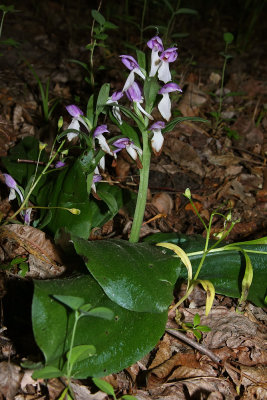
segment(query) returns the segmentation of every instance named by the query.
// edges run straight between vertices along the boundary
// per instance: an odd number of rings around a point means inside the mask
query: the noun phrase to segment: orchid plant
[[[177,60],[178,55],[177,46],[164,49],[162,40],[159,36],[155,36],[146,43],[151,52],[150,59],[150,68],[146,70],[146,58],[144,52],[137,51],[137,61],[132,55],[121,55],[120,58],[123,65],[128,69],[129,73],[121,90],[109,95],[110,86],[105,83],[100,90],[96,103],[93,95],[89,98],[86,114],[75,104],[67,105],[66,110],[72,119],[66,129],[58,135],[57,140],[62,141],[57,152],[61,155],[68,150],[63,150],[65,141],[69,147],[79,144],[82,155],[90,153],[90,158],[85,167],[86,177],[86,184],[88,195],[92,192],[97,199],[97,187],[103,176],[106,156],[116,159],[119,152],[125,149],[134,161],[140,172],[140,181],[135,212],[129,242],[138,242],[145,209],[148,185],[150,161],[152,152],[158,157],[161,153],[164,142],[164,134],[172,129],[176,124],[188,119],[205,122],[202,118],[181,117],[171,120],[171,93],[175,92],[182,93],[180,86],[172,80],[170,69],[171,64]],[[111,121],[116,123],[121,132],[120,136],[113,136],[106,118],[99,121],[101,115],[109,116]],[[15,189],[14,183],[11,176],[5,183],[13,190]],[[162,119],[154,119],[156,106]],[[66,165],[63,159],[56,164],[56,168]],[[123,116],[130,117],[133,123],[124,122]],[[26,223],[30,223],[27,210],[24,217]],[[49,164],[56,158],[50,156]],[[21,203],[27,208],[27,204],[21,199]],[[140,133],[136,133],[135,126]],[[42,174],[48,173],[45,169]]]

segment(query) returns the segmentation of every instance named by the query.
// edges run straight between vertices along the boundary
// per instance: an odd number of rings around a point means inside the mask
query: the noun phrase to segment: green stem
[[[75,310],[75,318],[72,333],[71,339],[70,346],[69,354],[67,364],[67,381],[68,385],[69,385],[73,364],[72,365],[70,361],[71,359],[72,351],[74,344],[74,340],[76,332],[77,326],[80,316],[79,311]]]
[[[147,129],[142,131],[143,144],[143,148],[142,165],[143,167],[140,171],[140,180],[138,194],[135,211],[132,228],[129,239],[130,243],[135,243],[139,241],[140,232],[144,216],[145,209],[146,203],[148,186],[149,172],[151,153],[149,146],[148,135]]]
[[[5,11],[3,11],[2,20],[1,18],[0,32],[0,39],[2,35],[3,24],[5,16],[7,12]]]

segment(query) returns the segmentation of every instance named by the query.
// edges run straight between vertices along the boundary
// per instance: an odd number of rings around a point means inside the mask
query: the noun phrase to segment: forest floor
[[[208,222],[212,211],[218,208],[223,215],[231,210],[233,219],[240,220],[230,232],[229,241],[243,241],[266,236],[267,230],[267,64],[266,37],[253,38],[245,51],[229,50],[233,55],[226,68],[225,81],[225,94],[232,92],[223,101],[221,119],[217,126],[211,113],[218,111],[223,58],[218,54],[224,50],[223,34],[225,21],[214,17],[213,22],[204,26],[198,23],[197,30],[181,41],[175,79],[183,89],[183,94],[173,106],[173,115],[198,116],[211,120],[211,124],[182,123],[165,135],[164,147],[160,156],[152,158],[148,200],[141,237],[158,232],[173,232],[204,235],[203,225],[183,195],[186,188],[190,188],[195,205],[204,221]],[[6,46],[0,59],[0,157],[4,156],[22,138],[31,135],[50,145],[57,132],[57,119],[61,115],[68,120],[65,106],[79,98],[81,107],[85,107],[91,92],[90,86],[84,81],[84,69],[69,60],[74,59],[88,63],[89,53],[84,46],[90,42],[90,27],[86,27],[88,14],[80,12],[70,4],[64,9],[60,2],[48,1],[50,7],[19,1],[16,7],[20,12],[6,15],[3,31],[4,38],[11,37],[20,43],[18,48]],[[188,345],[166,333],[155,349],[144,359],[120,373],[109,376],[105,379],[112,384],[118,394],[134,394],[139,400],[156,399],[170,400],[175,399],[267,399],[266,372],[267,353],[264,338],[267,316],[264,310],[249,303],[245,304],[242,313],[236,313],[237,300],[217,295],[210,316],[205,318],[205,292],[198,287],[179,309],[186,322],[192,322],[196,312],[201,316],[201,324],[206,324],[213,329],[203,335],[202,344],[224,360],[223,367]],[[58,398],[64,386],[59,378],[35,382],[19,365],[22,355],[10,338],[2,318],[3,331],[0,340],[1,349],[0,398],[33,399]],[[107,48],[96,48],[94,62],[95,80],[99,87],[106,82],[110,82],[112,91],[121,89],[125,80],[125,74],[118,56],[122,54],[134,54],[134,50],[125,48],[122,32],[110,31]],[[138,170],[129,157],[122,152],[115,167],[110,166],[107,171],[107,179],[134,190],[138,187]],[[122,211],[117,217],[92,233],[92,237],[106,238],[111,237],[127,238],[130,228],[131,217]],[[29,68],[30,63],[44,84],[50,79],[50,97],[60,99],[52,120],[47,126],[42,117],[40,94],[36,80]],[[105,400],[108,396],[94,387],[89,381],[74,381],[73,388],[77,399]],[[5,185],[1,183],[1,213],[5,216],[12,211]],[[211,234],[220,232],[223,228],[223,219],[218,216],[213,219]],[[3,296],[7,289],[8,274],[0,273]],[[134,31],[128,34],[128,42],[138,46]],[[8,261],[4,249],[1,254],[1,263]],[[15,251],[9,258],[20,255]],[[2,174],[5,169],[0,165]]]

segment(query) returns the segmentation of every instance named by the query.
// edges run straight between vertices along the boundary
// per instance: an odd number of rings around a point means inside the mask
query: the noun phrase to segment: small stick
[[[176,330],[170,329],[166,329],[165,331],[171,335],[185,342],[196,349],[202,353],[206,355],[213,361],[219,364],[221,364],[222,360],[210,350],[208,349],[204,346],[196,342],[188,337],[183,333]]]

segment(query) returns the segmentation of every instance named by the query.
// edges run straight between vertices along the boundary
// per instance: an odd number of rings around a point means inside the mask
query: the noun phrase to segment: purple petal
[[[113,101],[117,101],[121,99],[123,97],[124,93],[121,91],[117,91],[113,93],[111,97],[111,98]]]
[[[5,179],[5,182],[8,187],[13,189],[17,188],[17,186],[16,182],[11,175],[4,173],[3,175]]]
[[[66,163],[62,161],[58,161],[55,165],[55,168],[60,168],[66,165]]]
[[[82,115],[83,115],[83,113],[79,107],[75,105],[68,105],[70,106],[66,106],[66,108],[68,112],[71,116],[76,118]]]
[[[155,36],[147,42],[147,46],[151,49],[155,51],[159,51],[162,52],[164,50],[162,41],[160,37],[159,36]]]
[[[127,55],[122,55],[120,56],[122,63],[130,70],[134,70],[132,69],[136,68],[140,69],[140,67],[136,60],[131,56]]]
[[[99,174],[95,174],[93,177],[93,183],[96,183],[102,180],[102,176]]]
[[[158,93],[161,94],[168,93],[176,91],[182,92],[182,90],[178,84],[171,82],[166,84],[160,89]]]
[[[129,138],[121,138],[117,140],[112,143],[112,145],[118,148],[118,149],[122,149],[126,147],[128,145],[132,143]]]
[[[108,128],[107,130],[107,125],[101,125],[97,127],[94,132],[93,136],[94,138],[106,132],[109,132]]]
[[[142,99],[142,94],[141,90],[139,86],[135,81],[129,88],[130,89],[126,90],[126,94],[130,101],[140,102]]]
[[[150,126],[149,130],[152,131],[156,129],[160,129],[160,130],[164,128],[165,128],[165,122],[161,121],[157,121],[159,122],[156,122]]]
[[[26,225],[30,225],[31,217],[32,208],[28,208],[28,210],[27,208],[24,216],[24,221]]]
[[[175,47],[173,47],[166,50],[160,55],[160,59],[167,62],[173,62],[177,59],[178,55],[177,50],[176,52],[177,48]]]

